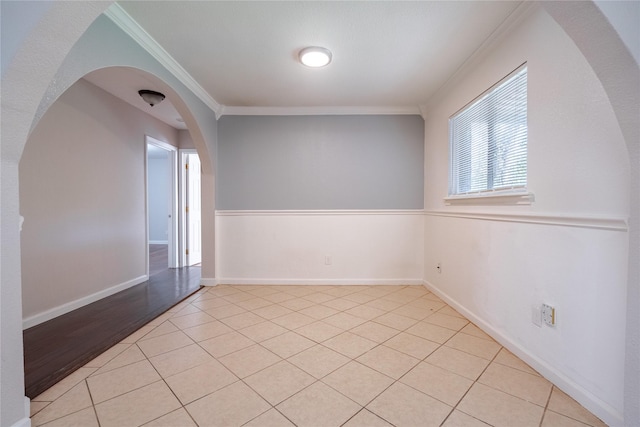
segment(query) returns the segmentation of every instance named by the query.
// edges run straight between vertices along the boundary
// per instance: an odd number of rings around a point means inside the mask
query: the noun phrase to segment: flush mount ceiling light
[[[154,91],[150,90],[140,90],[138,92],[142,99],[152,107],[160,102],[165,99],[165,95],[159,92]]]
[[[314,67],[314,68],[326,66],[331,62],[332,56],[331,52],[327,49],[322,47],[308,47],[301,50],[299,54],[299,58],[301,63],[309,67]]]

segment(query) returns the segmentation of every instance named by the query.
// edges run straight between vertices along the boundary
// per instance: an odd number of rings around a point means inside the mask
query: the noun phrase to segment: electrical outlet
[[[540,327],[542,326],[542,315],[541,308],[537,306],[533,306],[532,309],[531,313],[532,319],[532,323],[537,326]]]
[[[325,265],[331,265],[332,263],[332,257],[330,256],[325,256]]]
[[[542,307],[542,317],[545,323],[550,326],[554,326],[556,323],[556,317],[555,308],[547,304],[543,304]]]
[[[442,271],[442,266],[440,262],[438,262],[436,268],[438,273],[440,274]]]

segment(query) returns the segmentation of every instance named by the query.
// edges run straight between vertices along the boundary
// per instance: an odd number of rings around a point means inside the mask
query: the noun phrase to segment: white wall
[[[423,217],[420,211],[219,211],[216,218],[217,236],[217,263],[218,279],[219,283],[258,284],[411,284],[422,283],[423,265]],[[331,257],[331,264],[326,266],[326,256]]]
[[[20,210],[25,219],[21,236],[23,314],[27,328],[108,294],[146,279],[145,147],[145,134],[176,146],[178,137],[176,130],[83,80],[79,80],[54,103],[37,125],[27,143],[20,164]]]
[[[467,66],[443,91],[427,111],[425,126],[425,278],[429,286],[608,423],[622,425],[624,372],[628,239],[625,221],[629,214],[629,162],[623,138],[607,96],[593,71],[572,41],[547,13],[534,7],[530,15]],[[448,117],[525,61],[528,65],[529,189],[536,195],[532,206],[447,206],[444,202],[448,187]],[[544,302],[557,308],[558,323],[555,328],[534,326],[531,321],[531,308]],[[442,273],[438,274],[434,266],[442,262]]]
[[[163,244],[168,243],[169,222],[168,217],[170,210],[171,180],[171,172],[168,152],[161,150],[160,154],[149,155],[147,166],[148,186],[148,195],[149,239],[150,243]]]

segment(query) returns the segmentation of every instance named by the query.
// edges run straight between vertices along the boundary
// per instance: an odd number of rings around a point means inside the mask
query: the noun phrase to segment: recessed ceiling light
[[[308,47],[301,50],[299,54],[299,58],[302,64],[311,67],[322,67],[327,65],[331,62],[332,56],[331,52],[327,49],[322,47]]]

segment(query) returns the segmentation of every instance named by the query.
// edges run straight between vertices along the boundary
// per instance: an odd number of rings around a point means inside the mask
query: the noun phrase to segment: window
[[[449,196],[482,196],[495,195],[501,192],[525,191],[527,182],[527,70],[526,63],[467,106],[450,118],[450,181]]]

